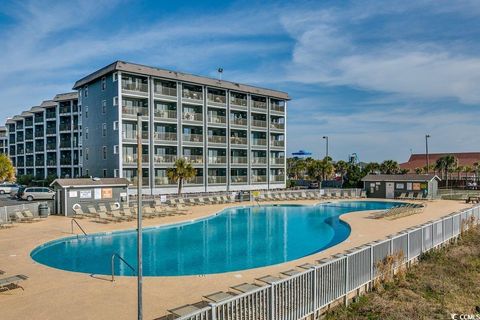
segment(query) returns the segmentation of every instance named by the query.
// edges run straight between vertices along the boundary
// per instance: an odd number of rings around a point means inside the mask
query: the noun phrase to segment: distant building
[[[431,174],[415,174],[395,175],[379,174],[377,175],[369,174],[362,179],[367,196],[373,198],[385,198],[390,199],[397,198],[403,194],[411,194],[416,197],[419,193],[424,197],[435,198],[438,190],[438,182],[440,179],[437,175]]]
[[[464,152],[462,153],[435,153],[429,154],[429,161],[430,165],[435,164],[438,159],[444,156],[448,155],[452,155],[458,159],[458,166],[469,166],[473,167],[475,163],[480,162],[480,152]],[[407,162],[399,164],[401,169],[406,169],[413,173],[416,168],[424,168],[426,165],[426,154],[412,154]]]

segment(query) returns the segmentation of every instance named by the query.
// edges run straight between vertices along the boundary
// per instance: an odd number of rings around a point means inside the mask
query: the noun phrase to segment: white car
[[[19,193],[21,199],[30,201],[35,200],[47,200],[54,199],[55,195],[54,191],[48,188],[44,187],[29,187],[22,190]]]
[[[20,186],[20,185],[9,183],[2,183],[4,184],[0,184],[0,195],[6,194],[15,193],[19,190]]]

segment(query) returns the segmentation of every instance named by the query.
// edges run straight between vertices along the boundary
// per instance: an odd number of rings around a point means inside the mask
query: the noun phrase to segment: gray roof
[[[101,178],[97,179],[87,178],[79,178],[75,179],[57,179],[52,182],[50,186],[57,185],[61,187],[92,187],[99,186],[97,187],[108,186],[126,186],[130,185],[130,180],[123,178]]]
[[[42,102],[40,106],[44,108],[47,107],[53,107],[57,106],[57,103],[55,101],[51,100],[46,100]]]
[[[430,181],[434,179],[441,180],[437,175],[431,174],[407,174],[399,175],[401,174],[396,175],[382,174],[377,175],[369,174],[363,178],[362,177],[362,181],[371,182],[378,182],[389,181],[393,182],[397,181],[402,182],[423,182]]]
[[[53,99],[53,101],[64,101],[78,99],[78,92],[70,92],[68,93],[63,93],[55,95],[55,96]]]
[[[117,61],[96,71],[77,81],[74,85],[73,89],[77,89],[91,82],[112,72],[119,71],[124,71],[129,73],[133,73],[181,81],[186,82],[202,84],[207,86],[227,89],[268,96],[281,99],[289,100],[290,98],[288,94],[284,92],[263,88],[222,80],[173,71],[137,64],[121,61]]]

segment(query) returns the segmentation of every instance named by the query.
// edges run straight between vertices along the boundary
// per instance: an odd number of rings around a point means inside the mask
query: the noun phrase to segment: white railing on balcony
[[[247,125],[247,119],[243,118],[232,118],[231,120],[231,124],[245,126]]]
[[[188,112],[184,112],[182,116],[183,120],[188,121],[192,121],[201,122],[203,121],[203,117],[202,113]]]
[[[175,183],[170,181],[169,181],[168,177],[155,177],[154,180],[155,185],[170,185]]]
[[[182,97],[187,99],[198,100],[202,100],[203,98],[203,94],[202,92],[192,91],[187,89],[183,89],[182,93]]]
[[[122,138],[126,140],[136,140],[137,138],[137,131],[135,130],[129,130],[125,131],[122,131]],[[148,139],[148,132],[144,131],[142,131],[142,139]]]
[[[252,119],[251,124],[253,127],[257,127],[266,128],[267,126],[267,122],[263,120],[258,120]]]
[[[241,145],[247,145],[247,138],[245,137],[230,137],[230,141],[232,144]]]
[[[279,158],[270,158],[270,164],[275,165],[281,165],[285,164],[285,158],[281,157],[277,157]]]
[[[208,136],[208,142],[210,143],[214,143],[225,144],[226,142],[226,136],[214,135],[210,136]]]
[[[285,144],[284,140],[271,140],[271,146],[278,147],[284,147],[285,145]]]
[[[137,154],[124,154],[123,156],[123,160],[124,164],[136,164],[137,162]],[[149,156],[147,155],[142,155],[142,163],[149,163]]]
[[[154,115],[156,118],[165,119],[176,119],[177,117],[177,111],[175,110],[156,110],[154,111]]]
[[[246,107],[247,105],[247,101],[248,100],[239,98],[231,97],[230,102],[231,105],[238,106]]]
[[[267,162],[267,158],[265,157],[252,157],[251,162],[252,160],[252,164],[266,164]]]
[[[283,112],[285,111],[285,107],[282,105],[277,104],[273,103],[271,105],[271,109],[272,111]]]
[[[208,123],[213,124],[226,124],[226,118],[225,116],[213,115],[208,115]]]
[[[173,163],[176,161],[177,157],[176,155],[154,155],[154,163],[158,164],[169,163]]]
[[[231,176],[231,183],[235,184],[240,183],[247,183],[248,179],[249,178],[245,175],[237,175],[235,176]]]
[[[197,177],[195,177],[186,181],[186,184],[203,184],[203,177],[199,176]]]
[[[148,91],[148,84],[144,83],[134,82],[130,82],[123,80],[122,81],[122,89],[129,91],[134,91],[138,92],[147,93]]]
[[[252,183],[259,183],[266,182],[267,180],[267,176],[265,175],[252,175],[251,179]]]
[[[184,155],[183,157],[188,161],[194,164],[202,164],[203,162],[203,155]]]
[[[227,180],[226,176],[208,176],[208,183],[211,184],[225,184]]]
[[[148,116],[148,108],[146,107],[139,107],[123,106],[122,109],[122,114],[128,116],[134,116],[136,117],[139,112],[142,116]]]
[[[211,164],[226,164],[227,160],[227,157],[225,156],[209,156],[208,159],[208,163]]]
[[[248,160],[248,157],[244,156],[232,156],[231,159],[232,164],[247,164]]]
[[[154,132],[154,140],[165,141],[176,141],[177,139],[177,133],[171,132]]]
[[[271,123],[270,126],[273,129],[278,129],[282,130],[285,129],[285,124],[283,123]]]
[[[175,88],[167,87],[160,85],[156,84],[158,85],[155,85],[155,94],[161,95],[172,96],[174,97],[177,96],[177,89]]]
[[[254,138],[252,140],[252,145],[259,146],[265,146],[267,145],[267,141],[266,139]]]
[[[225,104],[226,102],[226,96],[224,95],[219,95],[211,93],[209,93],[208,92],[207,97],[208,102],[212,102],[218,104]]]
[[[284,182],[285,180],[285,175],[270,175],[270,181],[273,182]]]
[[[267,106],[266,102],[264,102],[252,100],[252,108],[264,110],[264,112],[267,108]]]
[[[203,135],[199,134],[185,134],[184,132],[183,137],[183,141],[189,142],[193,142],[202,143],[203,141]]]

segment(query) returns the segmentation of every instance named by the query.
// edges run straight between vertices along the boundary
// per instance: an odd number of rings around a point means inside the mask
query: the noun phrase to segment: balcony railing
[[[258,120],[252,119],[251,124],[253,127],[257,127],[266,128],[267,126],[267,122],[264,120]]]
[[[49,119],[55,119],[56,117],[56,113],[54,112],[46,112],[46,118]]]
[[[177,111],[175,110],[156,110],[154,111],[154,115],[156,118],[165,119],[176,119],[177,117]]]
[[[285,164],[285,158],[281,157],[277,157],[279,158],[270,158],[270,164],[275,165],[281,165]]]
[[[171,132],[154,132],[154,140],[163,141],[177,141],[177,133]]]
[[[24,150],[26,151],[24,152],[29,154],[34,152],[34,149],[32,148],[27,148]]]
[[[203,142],[203,135],[199,134],[185,134],[185,133],[181,136],[183,136],[183,141],[190,142],[196,142],[200,143]]]
[[[25,164],[26,167],[33,167],[34,166],[34,162],[32,161],[27,161]]]
[[[208,102],[211,102],[217,104],[225,104],[226,102],[226,96],[224,95],[219,95],[211,93],[208,93],[207,96]]]
[[[267,182],[267,176],[265,175],[255,175],[251,176],[251,182],[254,183],[260,183]]]
[[[203,184],[203,177],[198,176],[196,177],[195,177],[187,181],[186,180],[186,184]]]
[[[61,158],[60,161],[60,165],[71,165],[72,163],[72,159],[70,158]]]
[[[231,105],[246,107],[247,105],[247,101],[248,100],[239,98],[231,97],[230,101]]]
[[[226,164],[227,160],[227,157],[225,156],[209,156],[208,159],[208,163],[211,164]]]
[[[208,136],[208,142],[211,143],[225,144],[226,142],[226,136],[214,135],[210,135],[212,136]]]
[[[257,146],[266,146],[267,144],[267,140],[265,139],[257,138],[253,138],[252,141],[252,145]]]
[[[188,121],[192,121],[201,122],[203,121],[203,117],[202,113],[186,112],[182,115],[183,120]]]
[[[45,162],[44,160],[36,160],[35,162],[36,166],[44,166]]]
[[[35,133],[35,137],[37,138],[44,137],[44,132],[42,131],[36,131]]]
[[[122,88],[123,90],[139,92],[146,93],[148,92],[148,84],[144,83],[135,82],[131,82],[123,80],[122,81]]]
[[[154,155],[154,163],[159,164],[169,163],[173,163],[176,161],[177,157],[176,155]]]
[[[211,184],[225,184],[227,180],[227,177],[225,176],[208,176],[208,183]]]
[[[266,111],[267,107],[267,103],[265,102],[258,101],[252,100],[252,108],[259,109]]]
[[[247,125],[247,119],[243,118],[232,118],[231,120],[231,124],[245,126]]]
[[[252,164],[266,164],[267,162],[267,158],[265,157],[252,157],[251,162],[252,160]]]
[[[139,107],[123,106],[122,109],[122,114],[128,116],[134,116],[136,117],[139,112],[142,116],[148,116],[148,108],[146,107]]]
[[[182,97],[187,99],[198,100],[202,100],[203,98],[203,94],[202,92],[198,92],[185,89],[184,89],[182,93]]]
[[[283,175],[271,175],[270,177],[270,181],[273,182],[284,182],[285,180],[285,176]]]
[[[25,136],[25,140],[32,140],[33,138],[33,133],[31,134],[26,134]]]
[[[56,166],[56,160],[54,159],[47,159],[47,166]]]
[[[54,127],[47,127],[46,130],[46,134],[56,134],[56,128]]]
[[[33,121],[32,120],[30,121],[25,121],[25,127],[32,127],[33,125]]]
[[[60,144],[60,148],[71,148],[72,146],[72,145],[71,141],[61,141]]]
[[[247,138],[245,137],[230,137],[230,140],[231,144],[242,145],[247,145]]]
[[[44,119],[43,117],[36,117],[35,119],[35,123],[43,123]]]
[[[20,143],[24,141],[24,137],[22,136],[17,136],[17,142]]]
[[[226,124],[226,118],[225,116],[213,115],[208,115],[208,123],[213,124]]]
[[[124,164],[137,164],[137,154],[124,154],[123,156],[123,160]],[[142,164],[145,163],[149,163],[149,158],[148,154],[143,154],[142,157]]]
[[[231,176],[231,183],[236,184],[243,183],[247,183],[248,179],[249,178],[245,175],[238,175],[236,176]]]
[[[188,161],[194,164],[202,164],[203,162],[203,155],[184,155],[183,157]]]
[[[141,185],[144,186],[148,186],[149,184],[149,177],[142,177],[141,180]],[[131,177],[126,179],[129,179],[131,181],[132,185],[137,186],[138,184],[138,177]]]
[[[177,89],[175,88],[167,87],[160,85],[155,85],[155,94],[170,96],[175,97],[177,96]]]
[[[285,141],[281,140],[271,140],[271,146],[278,147],[284,147],[285,145]]]
[[[41,145],[36,145],[35,147],[35,151],[38,152],[43,152],[45,149],[43,144]]]
[[[126,131],[122,131],[122,135],[123,139],[128,140],[136,140],[137,138],[138,131],[134,130],[128,130]],[[148,139],[148,132],[144,131],[142,131],[142,139]]]
[[[248,162],[248,157],[244,156],[232,156],[231,159],[232,164],[247,164]]]
[[[274,103],[272,103],[271,105],[271,109],[272,111],[283,112],[281,113],[285,112],[285,106]]]
[[[273,129],[278,129],[282,130],[285,129],[285,124],[283,123],[271,123],[270,126]]]
[[[59,108],[59,113],[62,114],[71,113],[71,109],[70,106],[63,106]]]
[[[170,185],[175,183],[171,181],[167,178],[169,177],[155,177],[154,181],[156,186],[161,185]]]
[[[55,143],[48,143],[46,148],[48,149],[46,150],[56,150],[57,147]]]
[[[59,130],[62,131],[70,131],[71,129],[71,124],[60,124],[59,126]]]

